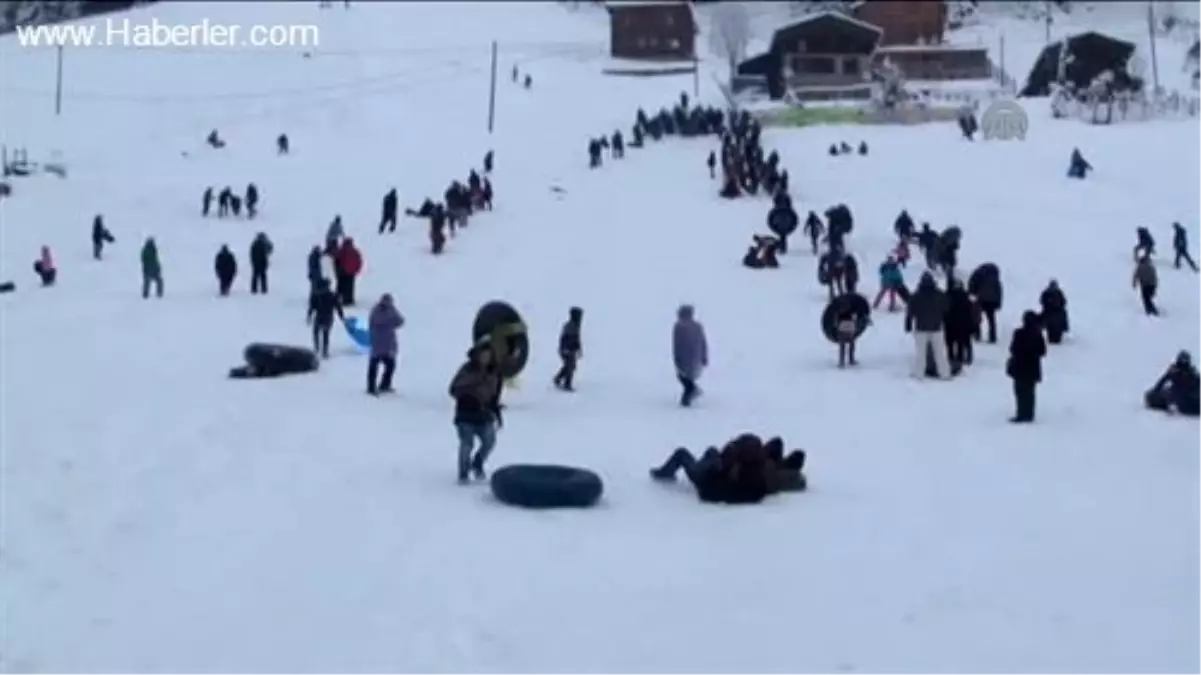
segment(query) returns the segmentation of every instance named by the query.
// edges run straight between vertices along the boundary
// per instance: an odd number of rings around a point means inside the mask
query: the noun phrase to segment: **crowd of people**
[[[589,139],[589,167],[602,167],[606,148],[613,159],[622,159],[625,149],[670,136],[716,136],[721,144],[707,159],[710,178],[717,181],[720,166],[720,198],[733,199],[763,194],[772,201],[765,223],[771,235],[755,233],[741,264],[750,269],[776,269],[789,251],[789,238],[800,228],[817,260],[817,277],[831,299],[822,320],[826,335],[838,345],[838,366],[857,366],[856,342],[886,300],[888,312],[904,312],[903,329],[913,336],[912,376],[949,379],[973,364],[976,343],[995,344],[1004,290],[999,266],[985,262],[965,277],[958,261],[964,233],[958,225],[935,231],[927,221],[919,227],[906,209],[893,222],[895,241],[879,266],[879,287],[872,303],[860,294],[860,264],[847,245],[856,224],[850,206],[837,203],[820,214],[810,209],[802,223],[790,193],[790,177],[777,151],[765,152],[761,125],[749,113],[692,105],[684,93],[677,104],[652,115],[638,109],[628,145],[621,132]],[[697,457],[680,447],[651,476],[666,481],[683,469],[704,501],[732,503],[756,502],[775,492],[804,489],[804,452],[784,453],[782,441],[743,434],[719,449],[713,446]],[[486,336],[472,344],[448,388],[459,443],[458,477],[461,482],[482,479],[503,422],[501,349]],[[337,214],[326,229],[323,244],[311,247],[306,266],[310,292],[306,318],[311,328],[312,352],[328,359],[332,328],[356,302],[356,282],[365,269],[363,255]],[[1070,329],[1067,298],[1053,279],[1039,297],[1040,311],[1026,310],[1010,341],[1006,373],[1013,381],[1016,423],[1035,420],[1035,394],[1049,345],[1060,345]],[[428,220],[430,251],[437,256],[476,213],[493,209],[493,151],[484,154],[482,170],[470,169],[465,181],[452,180],[439,202],[427,197],[417,209],[404,209],[405,215]],[[398,348],[397,333],[406,323],[391,294],[384,293],[367,314],[367,392],[374,397],[392,392]],[[672,336],[673,361],[680,388],[679,405],[689,408],[702,393],[700,380],[709,363],[709,344],[694,306],[679,306]],[[1146,396],[1146,407],[1196,416],[1201,407],[1197,372],[1190,355],[1183,351]],[[571,307],[557,342],[561,365],[551,381],[558,390],[574,392],[577,368],[583,355],[582,308]],[[1138,228],[1133,279],[1147,315],[1158,316],[1154,237],[1147,228]],[[215,198],[217,218],[257,217],[260,190],[251,182],[242,195],[205,188],[200,215],[208,217]],[[266,295],[274,244],[260,231],[249,246],[250,293]],[[142,297],[164,296],[164,275],[157,242],[148,236],[140,250]],[[219,297],[229,296],[239,270],[238,259],[228,245],[221,245],[213,261]],[[400,195],[394,187],[382,197],[378,235],[397,231]],[[1199,270],[1188,250],[1187,231],[1178,223],[1172,223],[1174,266]],[[117,241],[99,213],[91,227],[92,252],[96,261]],[[33,268],[44,286],[55,285],[58,271],[50,247],[43,246]],[[904,279],[914,245],[924,257],[925,267],[912,291]],[[1092,169],[1077,149],[1072,155],[1069,176],[1082,179]],[[866,142],[855,149],[843,141],[830,146],[829,155],[868,154]],[[215,129],[205,141],[215,151],[227,147]],[[279,156],[289,154],[289,138],[282,134],[275,140]]]

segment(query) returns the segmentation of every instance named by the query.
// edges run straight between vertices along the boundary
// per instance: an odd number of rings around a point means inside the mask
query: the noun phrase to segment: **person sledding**
[[[1182,415],[1194,417],[1201,416],[1201,377],[1192,361],[1191,356],[1187,351],[1181,351],[1173,363],[1150,390],[1145,395],[1145,404],[1149,409],[1167,412],[1175,412]]]
[[[797,449],[785,455],[783,441],[778,436],[765,443],[754,434],[743,434],[729,442],[720,450],[712,446],[698,458],[684,448],[677,448],[664,464],[650,471],[651,478],[660,481],[673,481],[681,469],[696,489],[697,496],[703,503],[750,504],[762,502],[769,495],[787,491],[802,491],[808,486],[804,474],[805,452]]]
[[[780,240],[770,236],[753,235],[753,243],[748,249],[741,262],[745,267],[753,269],[774,269],[779,267],[777,252],[780,246]]]

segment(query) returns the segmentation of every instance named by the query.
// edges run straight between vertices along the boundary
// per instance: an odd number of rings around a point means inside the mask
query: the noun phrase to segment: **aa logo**
[[[981,115],[980,124],[984,140],[1025,140],[1028,128],[1028,116],[1022,107],[1012,100],[993,100]]]

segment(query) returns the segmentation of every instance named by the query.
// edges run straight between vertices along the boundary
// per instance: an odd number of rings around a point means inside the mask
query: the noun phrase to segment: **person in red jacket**
[[[362,269],[363,263],[361,252],[355,247],[353,238],[346,237],[339,247],[335,256],[336,291],[343,305],[347,307],[354,305],[355,281]]]

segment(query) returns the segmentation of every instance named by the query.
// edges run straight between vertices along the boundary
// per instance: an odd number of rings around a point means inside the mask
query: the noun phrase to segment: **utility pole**
[[[63,79],[63,66],[64,48],[61,44],[56,47],[56,77],[55,100],[55,116],[61,116],[62,91]]]
[[[693,101],[699,101],[699,57],[694,54],[693,59]]]
[[[1159,75],[1157,59],[1157,51],[1155,31],[1154,2],[1147,2],[1147,19],[1150,43],[1152,73],[1153,79],[1153,92],[1158,92],[1160,87]]]
[[[1051,40],[1051,29],[1053,18],[1052,19],[1053,3],[1049,0],[1044,3],[1045,7],[1045,44],[1050,44]]]
[[[498,61],[498,43],[494,39],[491,44],[491,70],[487,128],[489,135],[493,132],[494,127]]]

